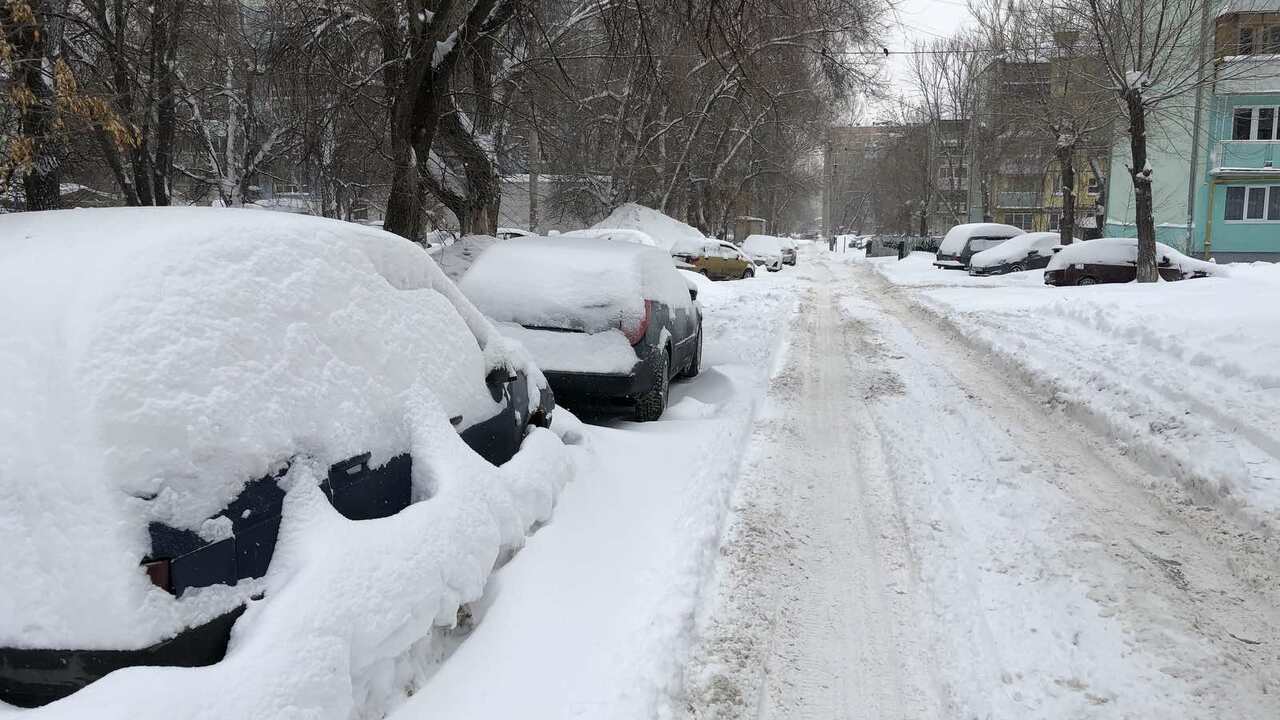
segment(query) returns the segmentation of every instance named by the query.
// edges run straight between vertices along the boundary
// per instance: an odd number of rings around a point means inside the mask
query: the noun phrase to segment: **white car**
[[[530,426],[549,426],[552,399],[540,370],[471,304],[419,246],[392,234],[356,224],[300,215],[213,208],[111,208],[0,214],[0,545],[5,574],[0,586],[0,708],[56,703],[68,717],[136,717],[157,706],[173,717],[243,717],[243,707],[317,707],[314,686],[278,648],[304,647],[343,664],[372,648],[429,642],[432,621],[479,597],[483,581],[464,591],[456,578],[488,576],[496,556],[522,543],[530,525],[545,520],[568,461],[556,436]],[[333,679],[361,693],[359,676]]]
[[[757,265],[765,267],[768,271],[775,272],[781,270],[784,262],[784,247],[780,239],[772,236],[755,234],[749,236],[743,241],[742,249],[753,261]]]

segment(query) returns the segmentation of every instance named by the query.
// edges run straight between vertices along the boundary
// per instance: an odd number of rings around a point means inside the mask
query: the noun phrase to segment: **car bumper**
[[[970,266],[968,269],[968,273],[973,276],[989,276],[1005,274],[1008,272],[1008,268],[1004,266],[998,266],[978,268]]]
[[[1058,270],[1051,271],[1045,271],[1044,276],[1044,284],[1054,286],[1056,286],[1064,284],[1066,279],[1064,271]]]
[[[961,270],[965,269],[965,265],[959,261],[947,259],[948,260],[938,259],[933,264],[934,266],[943,269],[952,269]]]
[[[630,373],[600,373],[565,371],[544,371],[558,404],[584,414],[624,414],[633,410],[638,397],[655,386],[658,380],[658,365],[656,352],[651,352],[636,364]]]
[[[115,670],[131,666],[197,667],[211,665],[221,660],[225,654],[232,626],[244,610],[243,606],[200,626],[186,630],[174,637],[146,648],[134,650],[65,650],[0,648],[0,701],[21,707],[37,707],[65,697]]]

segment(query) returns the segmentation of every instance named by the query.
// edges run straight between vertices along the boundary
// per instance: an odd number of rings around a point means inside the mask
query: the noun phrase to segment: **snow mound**
[[[476,260],[487,248],[500,240],[494,236],[480,235],[468,235],[447,246],[442,246],[441,250],[433,255],[440,268],[450,280],[457,282]]]
[[[473,425],[500,410],[483,383],[490,369],[518,367],[542,380],[519,346],[501,337],[417,245],[379,230],[314,217],[208,208],[117,209],[0,215],[0,526],[6,581],[0,588],[0,645],[23,647],[128,648],[145,646],[225,611],[264,590],[236,625],[226,660],[209,668],[133,668],[112,674],[64,700],[30,714],[34,717],[277,717],[305,709],[306,717],[349,718],[356,704],[391,702],[416,672],[404,659],[411,648],[427,653],[434,625],[452,625],[457,604],[477,598],[500,551],[521,545],[528,527],[546,518],[571,469],[555,436],[536,430],[514,460],[497,469],[467,449],[448,419],[460,415]],[[149,552],[148,521],[210,533],[203,521],[238,494],[244,483],[290,462],[275,560],[261,580],[188,592],[179,600],[150,584],[138,563]],[[368,450],[373,466],[407,450],[413,454],[415,498],[431,498],[383,520],[352,522],[335,513],[317,485],[330,464]]]
[[[518,238],[491,246],[461,279],[460,287],[482,312],[495,320],[533,327],[564,329],[598,333],[644,317],[646,300],[659,300],[674,308],[686,307],[691,303],[685,283],[666,252],[630,243],[607,243],[563,236],[551,238]]]
[[[658,247],[671,251],[701,247],[705,240],[703,233],[692,226],[668,216],[656,210],[634,203],[627,203],[618,207],[607,217],[592,227],[595,228],[627,228],[645,232],[654,240]]]

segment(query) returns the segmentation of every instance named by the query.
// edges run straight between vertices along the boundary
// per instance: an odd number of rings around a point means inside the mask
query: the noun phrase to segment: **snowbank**
[[[534,327],[569,329],[597,333],[644,317],[646,299],[661,301],[673,307],[686,307],[690,304],[687,288],[668,254],[657,249],[629,243],[604,243],[592,240],[559,236],[552,238],[518,238],[494,245],[473,264],[460,282],[460,287],[484,314],[499,321]]]
[[[1046,398],[1073,406],[1151,465],[1177,479],[1203,499],[1234,507],[1253,519],[1280,518],[1280,392],[1280,266],[1263,263],[1227,266],[1231,277],[1147,285],[1127,284],[1071,288],[1046,288],[1016,275],[980,278],[923,272],[904,263],[874,263],[874,267],[894,284],[917,287],[915,298],[954,323],[969,340],[983,344],[1044,389]]]
[[[112,674],[70,697],[23,717],[279,717],[287,714],[346,719],[357,704],[389,704],[424,667],[407,661],[409,651],[430,654],[434,626],[452,624],[457,604],[478,597],[500,551],[521,545],[528,527],[548,518],[556,493],[572,472],[557,439],[536,431],[516,459],[497,469],[467,449],[448,420],[461,414],[471,424],[499,411],[482,380],[490,369],[518,364],[540,379],[520,348],[501,337],[416,245],[379,230],[317,218],[236,210],[162,208],[26,213],[0,217],[0,547],[5,548],[5,582],[0,589],[0,645],[24,647],[123,648],[144,646],[233,607],[251,593],[266,591],[236,624],[226,660],[210,668],[133,668]],[[186,593],[180,601],[149,583],[138,562],[148,553],[147,522],[157,521],[215,536],[219,529],[203,522],[254,479],[292,460],[275,559],[262,580]],[[415,497],[430,499],[382,521],[350,522],[333,511],[317,485],[329,464],[368,450],[375,465],[407,450],[413,453]]]
[[[627,203],[618,207],[607,217],[593,226],[593,228],[628,228],[645,232],[662,248],[671,251],[700,247],[705,241],[704,235],[692,226],[670,217],[656,210],[634,203]]]

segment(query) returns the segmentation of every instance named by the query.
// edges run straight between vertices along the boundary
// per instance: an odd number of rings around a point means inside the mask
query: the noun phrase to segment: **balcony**
[[[1219,95],[1242,94],[1259,94],[1280,92],[1280,55],[1261,54],[1257,55],[1241,55],[1222,57],[1217,64],[1215,93]]]
[[[999,192],[997,195],[997,207],[1002,208],[1039,208],[1041,205],[1041,193],[1037,192]]]
[[[1263,141],[1233,140],[1215,142],[1210,158],[1210,167],[1212,172],[1217,173],[1230,170],[1256,170],[1271,169],[1273,165],[1280,165],[1280,141]]]

